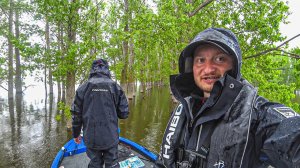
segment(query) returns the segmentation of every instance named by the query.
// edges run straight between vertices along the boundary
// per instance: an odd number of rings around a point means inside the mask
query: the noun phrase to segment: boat
[[[157,155],[150,151],[146,148],[130,140],[123,137],[119,137],[118,152],[118,161],[121,168],[151,168],[155,167],[155,163],[158,157]],[[83,138],[80,144],[76,144],[72,138],[65,144],[57,154],[52,163],[51,168],[87,168],[90,160],[86,154],[86,147]]]

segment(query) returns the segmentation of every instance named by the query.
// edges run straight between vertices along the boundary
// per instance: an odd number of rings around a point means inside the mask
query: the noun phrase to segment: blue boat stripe
[[[134,142],[122,137],[119,137],[120,142],[122,142],[135,148],[140,152],[148,157],[153,161],[156,161],[158,157],[157,156],[157,155],[151,152],[147,149],[140,145]]]

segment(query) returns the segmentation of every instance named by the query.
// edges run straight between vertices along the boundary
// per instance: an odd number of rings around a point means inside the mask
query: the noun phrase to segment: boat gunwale
[[[52,163],[51,168],[58,168],[62,161],[64,157],[72,156],[75,155],[86,152],[86,145],[85,147],[83,140],[79,145],[75,144],[75,149],[68,151],[67,150],[69,146],[74,144],[74,140],[72,139],[68,141],[59,151],[56,156]],[[119,141],[124,144],[134,148],[136,152],[140,153],[140,154],[148,159],[152,162],[154,162],[157,160],[158,156],[144,147],[128,139],[121,137],[119,137]]]

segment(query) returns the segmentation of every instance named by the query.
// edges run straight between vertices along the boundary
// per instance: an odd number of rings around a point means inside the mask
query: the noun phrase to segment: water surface
[[[46,105],[44,100],[37,99],[32,102],[28,103],[26,99],[20,108],[15,108],[13,117],[11,117],[6,100],[0,107],[0,151],[0,168],[50,168],[52,161],[60,148],[71,138],[71,134],[67,131],[65,122],[59,122],[54,119],[57,112],[56,107],[56,102],[50,103],[48,99]],[[148,148],[156,153],[159,151],[161,141],[164,130],[171,112],[175,104],[171,102],[170,93],[168,87],[162,88],[155,88],[143,93],[137,93],[135,98],[129,101],[129,106],[130,114],[128,119],[120,121],[121,136],[134,141]]]

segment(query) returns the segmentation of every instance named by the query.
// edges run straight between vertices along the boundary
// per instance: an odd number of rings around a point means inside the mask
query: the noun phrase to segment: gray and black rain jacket
[[[83,128],[83,135],[84,141],[87,147],[100,150],[105,150],[110,148],[115,145],[119,142],[118,127],[118,118],[123,119],[127,118],[129,113],[128,108],[128,103],[125,95],[123,91],[119,85],[114,81],[110,77],[110,73],[107,62],[101,59],[93,62],[90,74],[89,79],[77,89],[74,101],[71,108],[72,118],[72,124],[73,138],[79,137],[82,126]]]
[[[242,78],[240,73],[241,65],[241,51],[237,40],[234,34],[228,30],[217,28],[210,28],[197,35],[194,39],[182,52],[179,59],[179,68],[180,74],[171,76],[170,81],[171,89],[173,94],[180,103],[178,107],[173,112],[165,131],[161,148],[161,157],[165,167],[184,167],[188,166],[195,167],[194,163],[189,165],[189,161],[196,157],[200,157],[200,164],[196,163],[197,167],[221,168],[254,168],[267,166],[296,168],[300,167],[300,116],[291,109],[281,104],[271,102],[262,97],[257,94],[257,90],[252,85]],[[196,85],[193,78],[192,69],[193,52],[197,46],[202,43],[209,43],[218,45],[225,49],[234,57],[234,68],[215,83],[210,96],[196,113],[193,113],[193,100],[195,93],[199,97],[203,97],[203,93]]]

